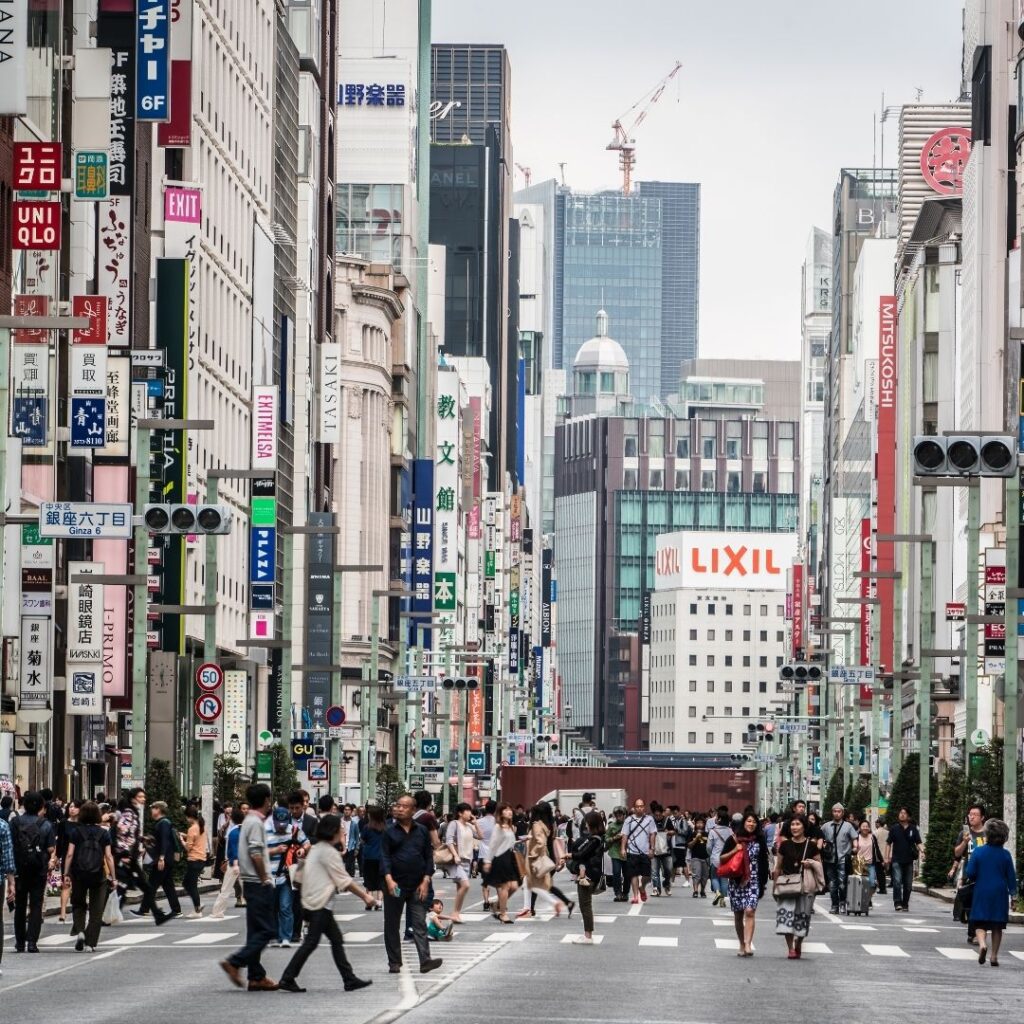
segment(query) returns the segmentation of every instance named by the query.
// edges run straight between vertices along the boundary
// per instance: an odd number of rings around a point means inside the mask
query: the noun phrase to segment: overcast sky
[[[433,39],[438,42],[501,43],[509,49],[512,71],[512,136],[515,160],[532,170],[534,182],[559,175],[558,162],[566,162],[566,183],[583,191],[614,187],[620,182],[616,153],[605,151],[613,123],[680,60],[684,67],[636,132],[638,179],[698,181],[702,184],[700,354],[799,358],[799,273],[811,225],[829,229],[833,189],[841,166],[873,166],[873,117],[886,105],[914,102],[919,88],[926,103],[956,101],[960,84],[962,0],[861,0],[854,5],[836,0],[577,0],[433,0]],[[885,162],[893,166],[898,132],[895,117],[886,125]]]

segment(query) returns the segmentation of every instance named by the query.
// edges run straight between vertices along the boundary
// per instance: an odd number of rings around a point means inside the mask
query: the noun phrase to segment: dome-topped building
[[[623,347],[608,335],[608,314],[602,309],[596,314],[596,334],[580,347],[574,359],[572,378],[572,410],[574,415],[601,412],[605,413],[618,411],[630,404],[629,362]]]

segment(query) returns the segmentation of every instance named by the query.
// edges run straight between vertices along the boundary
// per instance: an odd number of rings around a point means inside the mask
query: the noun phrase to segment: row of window
[[[636,468],[626,468],[623,474],[623,487],[628,490],[665,490],[666,472],[661,468],[648,468],[646,484],[642,483],[641,471]],[[673,489],[677,491],[692,491],[691,482],[697,480],[689,468],[677,469],[667,478],[673,481]],[[717,492],[723,489],[719,487],[719,475],[716,469],[702,469],[699,474],[700,492]],[[739,470],[729,470],[724,475],[724,493],[735,495],[743,493],[743,473]],[[750,494],[769,494],[769,473],[764,470],[751,472]],[[795,474],[791,471],[778,471],[776,492],[782,494],[794,494]]]
[[[651,679],[652,692],[674,692],[675,680],[671,679],[665,680]],[[724,680],[722,684],[722,693],[734,693],[734,680]],[[739,693],[752,693],[752,682],[748,680],[742,680]],[[761,679],[757,684],[757,693],[769,693],[769,685],[767,681]],[[707,680],[705,693],[716,693],[716,680]],[[698,692],[698,680],[689,680],[687,686],[688,692]],[[775,692],[779,693],[783,691],[784,684],[778,680],[775,685]],[[667,689],[667,684],[671,684],[671,690]]]
[[[743,451],[743,439],[727,437],[720,449],[717,437],[701,437],[698,445],[692,445],[689,436],[676,438],[674,448],[675,458],[698,457],[709,460],[718,458],[720,450],[726,459],[740,460],[746,453],[754,459],[767,460],[770,453],[768,437],[752,437],[748,454]],[[776,441],[775,451],[771,453],[781,460],[795,458],[795,438],[779,436]],[[645,454],[651,457],[665,457],[665,440],[663,436],[648,436]],[[639,439],[634,436],[625,436],[623,453],[625,457],[636,457],[640,453]],[[790,424],[779,424],[780,430],[784,426],[793,426]]]
[[[655,629],[652,638],[655,643],[662,642],[675,641],[676,629],[659,630]],[[724,632],[723,638],[725,642],[733,642],[735,631],[727,628]],[[713,628],[706,631],[706,639],[710,642],[716,641],[717,632]],[[763,643],[768,641],[768,630],[760,630],[759,635],[759,641]],[[692,628],[689,633],[689,641],[698,641],[698,630]],[[752,637],[752,630],[742,630],[742,639],[749,642]],[[785,639],[782,631],[776,631],[776,638],[779,643]]]
[[[662,655],[657,654],[652,656],[652,667],[670,667],[675,665],[675,654],[669,654]],[[724,667],[733,667],[734,661],[734,655],[723,655]],[[711,668],[716,666],[716,655],[708,654],[706,658],[706,665]],[[758,656],[758,667],[768,668],[768,656]],[[688,654],[688,666],[697,666],[698,654]],[[752,667],[750,655],[742,655],[742,667]],[[780,656],[776,656],[776,667],[781,667],[784,659]],[[782,634],[779,634],[780,642],[782,642]]]

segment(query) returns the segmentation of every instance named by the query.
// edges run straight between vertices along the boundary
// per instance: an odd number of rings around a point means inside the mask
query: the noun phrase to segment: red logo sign
[[[14,297],[13,310],[15,316],[23,317],[34,316],[46,316],[48,312],[49,301],[46,295],[18,295]],[[36,344],[44,344],[48,342],[49,336],[49,331],[42,329],[22,329],[13,330],[13,339],[15,343]]]
[[[985,568],[985,581],[986,585],[1005,585],[1006,581],[1006,570],[1005,566],[999,565],[987,565]]]
[[[23,191],[59,191],[61,181],[61,143],[19,142],[14,144],[14,188]]]
[[[696,547],[691,550],[692,569],[696,573],[721,573],[726,576],[735,574],[741,577],[751,572],[756,575],[762,571],[770,575],[778,575],[782,570],[774,564],[774,551],[769,548],[763,549],[749,549],[742,545],[735,549],[729,545],[725,545],[721,548],[711,548],[709,562],[705,564],[701,562],[701,553]]]
[[[72,296],[72,312],[75,317],[87,316],[90,320],[90,327],[84,330],[74,329],[72,339],[72,344],[88,344],[107,345],[107,326],[108,298],[104,296],[88,295],[86,296]]]
[[[27,201],[20,200],[12,202],[12,248],[18,250],[59,250],[61,238],[61,202]]]
[[[960,195],[963,188],[963,172],[971,151],[971,132],[969,128],[959,127],[948,127],[935,132],[922,147],[920,162],[921,171],[927,185],[934,191],[942,195]]]
[[[679,573],[680,567],[679,550],[674,547],[667,547],[658,551],[656,555],[656,574],[660,576],[671,576]]]
[[[966,618],[966,604],[961,602],[947,602],[945,608],[946,621],[964,621]]]

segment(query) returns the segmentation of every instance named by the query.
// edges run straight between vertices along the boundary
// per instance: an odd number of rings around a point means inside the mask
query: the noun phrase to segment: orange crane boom
[[[619,164],[623,177],[622,191],[626,196],[632,192],[632,174],[636,161],[636,143],[631,133],[642,123],[650,109],[660,98],[669,82],[678,74],[682,67],[682,63],[677,61],[671,71],[646,93],[612,124],[614,136],[605,149],[619,152]],[[623,123],[639,106],[639,111],[627,127]]]

